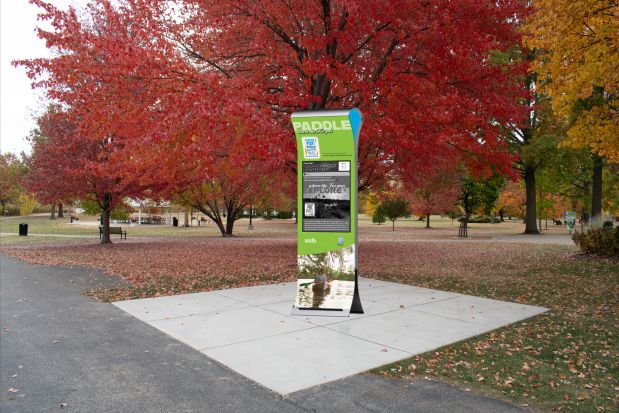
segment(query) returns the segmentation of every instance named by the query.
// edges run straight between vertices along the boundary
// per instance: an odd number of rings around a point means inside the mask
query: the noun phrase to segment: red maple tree
[[[445,214],[451,212],[455,212],[461,183],[460,177],[448,170],[438,171],[425,179],[423,183],[409,192],[408,198],[411,203],[412,212],[425,217],[426,223],[426,228],[430,228],[430,216],[433,214]]]
[[[30,169],[25,181],[26,187],[35,194],[39,200],[50,202],[79,199],[96,201],[101,209],[102,243],[110,243],[109,224],[110,213],[113,208],[123,202],[124,197],[141,197],[155,185],[151,182],[145,182],[140,175],[136,174],[135,164],[125,157],[127,152],[123,138],[110,135],[92,137],[80,133],[68,113],[60,111],[47,113],[38,120],[40,134],[32,141],[33,150],[29,163]]]
[[[119,176],[138,175],[149,181],[167,185],[167,192],[200,192],[201,203],[225,206],[233,214],[269,187],[255,182],[262,178],[293,171],[295,152],[288,114],[301,109],[359,107],[366,117],[360,144],[360,185],[362,189],[394,176],[410,177],[434,166],[433,153],[482,173],[492,166],[505,169],[511,162],[497,125],[520,122],[523,113],[517,102],[522,93],[516,79],[524,67],[493,59],[493,52],[506,50],[520,43],[516,25],[525,10],[522,0],[491,1],[459,0],[381,2],[377,0],[337,1],[225,1],[181,0],[165,2],[154,0],[126,0],[115,6],[110,0],[91,0],[79,15],[73,8],[63,12],[42,0],[30,0],[44,10],[40,17],[52,24],[52,31],[39,30],[39,36],[58,52],[54,58],[23,61],[36,85],[46,88],[50,98],[70,108],[67,113],[80,136],[123,138],[118,157],[131,160],[132,170],[118,171]],[[216,208],[206,206],[202,212],[217,218]],[[110,172],[104,167],[99,172],[104,178]],[[203,192],[205,186],[216,189]]]

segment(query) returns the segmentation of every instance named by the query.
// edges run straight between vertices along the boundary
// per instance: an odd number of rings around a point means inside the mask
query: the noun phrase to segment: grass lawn
[[[518,245],[519,252],[507,257],[479,257],[480,269],[474,276],[468,276],[470,262],[459,268],[441,268],[436,275],[394,273],[384,272],[379,277],[427,287],[504,300],[546,306],[551,311],[528,320],[375,370],[377,374],[409,380],[416,377],[438,377],[447,381],[492,394],[506,397],[524,405],[543,411],[577,411],[582,412],[617,411],[619,396],[619,260],[572,257],[573,251],[570,247],[529,246]]]
[[[368,239],[381,239],[392,240],[395,234],[397,239],[415,238],[450,239],[457,237],[459,222],[436,216],[431,217],[431,229],[425,229],[425,222],[412,218],[396,220],[395,231],[391,231],[391,222],[379,226],[371,223],[371,218],[362,214],[359,218],[360,237]],[[95,217],[82,215],[79,224],[70,224],[68,218],[52,220],[46,214],[23,217],[0,217],[0,233],[18,235],[19,223],[27,223],[29,227],[29,234],[99,236],[98,223]],[[151,237],[155,238],[217,237],[222,236],[217,227],[211,223],[186,228],[180,227],[175,228],[168,225],[135,225],[110,223],[114,226],[120,226],[127,230],[129,238]],[[293,220],[286,220],[253,218],[254,230],[248,230],[249,219],[244,218],[235,222],[234,234],[240,237],[273,237],[296,238],[296,225]],[[483,238],[493,235],[516,234],[521,233],[524,227],[519,219],[495,224],[469,224],[469,234],[471,238]],[[545,233],[552,234],[566,234],[565,227],[554,227],[550,225]],[[25,242],[16,238],[12,238],[5,243]]]
[[[62,235],[74,235],[99,237],[98,222],[95,217],[87,216],[82,216],[79,224],[69,224],[69,218],[50,220],[48,215],[41,215],[24,217],[0,217],[0,233],[18,235],[19,223],[25,223],[29,225],[29,234]],[[221,233],[214,223],[203,223],[199,227],[194,220],[194,226],[186,227],[173,227],[169,225],[131,225],[124,223],[110,223],[111,226],[119,226],[126,230],[129,239],[146,237],[151,238],[170,238],[221,237]],[[254,230],[248,230],[249,219],[240,219],[235,224],[234,232],[237,237],[296,237],[296,225],[293,220],[266,220],[257,218],[253,220]],[[16,238],[12,238],[9,243],[8,239],[4,244],[21,242]],[[112,241],[116,241],[119,235],[112,235]]]
[[[435,377],[466,387],[506,398],[540,411],[617,411],[619,398],[619,259],[584,257],[573,246],[496,242],[491,240],[491,236],[522,232],[522,224],[516,223],[471,225],[472,240],[456,240],[457,224],[452,227],[450,220],[433,220],[436,229],[425,231],[423,222],[408,220],[396,223],[395,233],[389,227],[372,225],[365,219],[360,220],[359,268],[362,275],[380,279],[486,297],[548,307],[550,311],[534,318],[376,370],[376,374],[407,380],[417,377]],[[132,287],[90,291],[89,295],[103,301],[174,294],[294,280],[296,276],[296,228],[293,222],[255,220],[256,230],[246,231],[246,222],[238,223],[239,237],[224,239],[211,229],[145,228],[129,227],[129,241],[100,246],[97,239],[73,239],[71,244],[54,243],[13,245],[5,242],[0,250],[36,264],[75,265],[90,265],[120,276],[132,283]],[[151,231],[146,239],[131,236],[138,231]],[[565,233],[565,228],[554,228],[550,233]]]

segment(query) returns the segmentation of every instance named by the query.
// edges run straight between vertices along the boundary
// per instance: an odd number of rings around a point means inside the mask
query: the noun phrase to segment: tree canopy
[[[419,0],[387,2],[372,0],[338,1],[273,1],[135,0],[90,0],[83,9],[60,10],[44,0],[31,0],[42,9],[40,18],[51,25],[51,30],[38,29],[38,34],[55,53],[51,58],[20,61],[32,79],[61,109],[62,123],[71,128],[55,150],[56,163],[39,163],[43,168],[63,162],[61,168],[84,181],[78,184],[67,178],[65,192],[71,192],[97,180],[97,194],[105,186],[112,187],[118,196],[140,196],[140,191],[158,186],[166,193],[188,194],[195,207],[216,220],[223,209],[234,218],[240,209],[294,173],[295,148],[288,116],[299,109],[358,107],[364,113],[365,124],[360,143],[360,185],[362,189],[395,177],[412,181],[421,172],[443,165],[463,165],[478,174],[489,175],[492,170],[508,170],[512,161],[500,125],[521,123],[527,113],[518,102],[525,94],[517,81],[527,67],[515,61],[492,59],[493,54],[510,49],[521,42],[517,25],[526,11],[521,0],[495,2],[470,0],[428,2]],[[36,150],[43,159],[45,143],[40,142]],[[77,166],[75,158],[88,159]]]
[[[552,98],[553,110],[565,119],[573,119],[567,134],[567,144],[576,147],[590,147],[593,152],[615,162],[619,162],[619,72],[619,5],[615,0],[582,0],[578,1],[564,0],[535,0],[533,4],[533,12],[525,29],[526,34],[525,44],[531,48],[542,51],[531,68],[549,80],[542,85]]]

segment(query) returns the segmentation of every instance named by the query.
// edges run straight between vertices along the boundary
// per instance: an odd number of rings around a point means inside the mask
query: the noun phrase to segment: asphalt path
[[[507,402],[465,391],[443,383],[423,380],[407,381],[390,380],[369,374],[363,374],[299,392],[284,398],[245,378],[111,305],[94,301],[83,294],[85,290],[119,285],[123,282],[93,269],[78,267],[32,266],[5,255],[0,255],[0,407],[1,413],[22,412],[146,412],[456,412],[522,412],[526,410]]]

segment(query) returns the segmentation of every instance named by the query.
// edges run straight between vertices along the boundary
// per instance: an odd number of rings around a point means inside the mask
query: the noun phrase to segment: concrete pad
[[[236,371],[283,395],[362,372],[375,367],[409,357],[410,354],[332,331],[319,327],[311,329],[229,346],[206,350],[202,352]]]
[[[482,324],[495,328],[539,314],[547,310],[545,308],[484,298],[471,296],[462,295],[452,299],[439,301],[421,305],[415,307],[415,310],[441,315],[465,321]]]
[[[349,314],[349,317],[312,316],[294,316],[295,319],[299,319],[315,325],[323,326],[371,316],[395,310],[399,308],[394,305],[389,305],[372,301],[364,301],[362,297],[363,314]],[[290,311],[292,307],[292,301],[289,300],[284,302],[262,305],[259,307],[267,310],[275,312],[282,315],[290,315]]]
[[[250,305],[221,295],[216,292],[204,292],[200,293],[188,294],[115,302],[116,306],[144,321],[151,321],[186,316],[208,312],[215,312],[220,310],[237,308]]]
[[[290,317],[282,316],[266,310],[255,307],[241,307],[225,311],[211,312],[169,319],[150,321],[151,325],[171,336],[199,350],[211,347],[223,346],[241,342],[248,341],[289,332],[308,328],[307,323]]]
[[[260,305],[286,301],[293,299],[296,293],[296,285],[295,281],[290,283],[285,283],[269,285],[265,285],[246,288],[237,288],[222,290],[217,292],[223,296],[247,303],[253,305]]]
[[[371,289],[388,286],[396,286],[401,285],[393,282],[371,279],[363,277],[359,277],[358,282],[359,280],[359,289],[364,291],[368,291]]]
[[[492,329],[486,326],[467,322],[434,314],[420,312],[412,310],[397,310],[362,319],[352,320],[348,322],[329,325],[324,328],[376,343],[387,345],[393,348],[413,354],[417,354],[441,347],[448,344],[481,334]]]
[[[460,296],[460,294],[430,289],[398,284],[386,286],[381,288],[371,289],[361,293],[362,303],[366,301],[373,301],[392,306],[396,308],[408,308],[420,305],[427,304],[453,298]]]
[[[364,278],[360,278],[360,295],[365,314],[352,314],[348,317],[308,316],[290,316],[296,290],[296,282],[223,290],[211,292],[118,302],[115,305],[163,332],[200,351],[241,374],[281,394],[286,394],[335,380],[465,339],[546,311],[544,308],[500,301]]]

